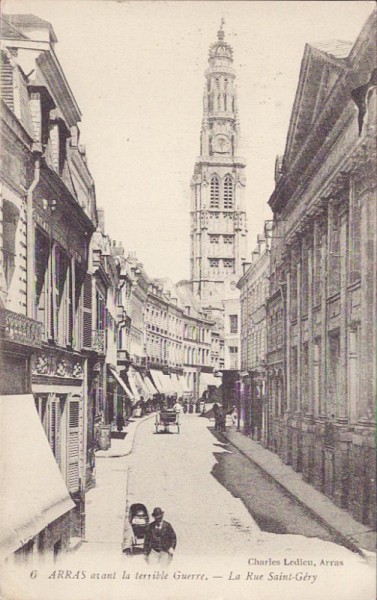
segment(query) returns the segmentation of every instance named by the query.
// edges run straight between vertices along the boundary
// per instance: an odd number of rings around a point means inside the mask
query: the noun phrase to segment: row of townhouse
[[[376,67],[376,10],[363,28],[355,43],[337,42],[306,46],[289,128],[284,156],[276,158],[275,189],[269,201],[274,220],[266,222],[264,240],[268,246],[254,255],[253,263],[244,266],[244,273],[238,284],[241,292],[241,399],[244,432],[254,435],[315,487],[364,524],[375,527],[375,411],[376,385],[377,256],[376,215],[376,130],[377,108]]]
[[[0,324],[1,346],[0,401],[4,432],[1,449],[3,497],[0,548],[2,557],[13,556],[16,561],[41,549],[55,555],[85,536],[85,495],[88,464],[86,417],[89,410],[89,364],[92,353],[90,250],[90,242],[97,225],[94,183],[87,166],[85,149],[80,143],[79,123],[81,114],[55,53],[56,36],[50,24],[32,15],[10,15],[1,20],[2,103],[1,110],[2,161],[1,186],[1,293]]]
[[[55,53],[56,36],[50,23],[32,15],[4,15],[1,20],[1,125],[2,159],[0,214],[0,408],[3,426],[0,454],[3,492],[1,513],[0,556],[8,561],[22,561],[41,553],[53,557],[85,540],[85,494],[95,483],[95,452],[111,443],[111,430],[119,413],[127,418],[137,404],[186,396],[195,401],[220,385],[222,379],[213,375],[221,366],[217,326],[198,309],[183,285],[175,287],[170,281],[151,279],[133,253],[126,256],[122,244],[112,241],[105,231],[104,211],[97,208],[94,182],[88,167],[85,149],[80,140],[79,124],[81,113]]]

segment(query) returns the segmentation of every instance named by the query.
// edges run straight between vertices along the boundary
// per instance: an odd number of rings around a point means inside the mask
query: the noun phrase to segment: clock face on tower
[[[225,154],[230,152],[231,148],[231,143],[229,139],[226,135],[222,134],[218,135],[216,135],[213,139],[212,144],[212,148],[214,152],[219,153],[223,153]]]

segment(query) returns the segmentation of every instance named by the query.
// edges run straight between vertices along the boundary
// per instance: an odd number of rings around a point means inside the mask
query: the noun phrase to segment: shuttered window
[[[92,279],[91,275],[87,273],[84,278],[82,298],[82,308],[83,340],[82,344],[84,349],[91,349],[92,345]]]
[[[58,398],[51,398],[49,405],[49,441],[52,451],[60,468],[61,465],[60,439],[61,427],[61,413],[62,407]]]
[[[38,395],[34,398],[36,409],[38,413],[46,434],[47,439],[49,435],[48,408],[47,410],[48,402],[48,398],[46,394]]]
[[[74,322],[75,300],[75,264],[74,260],[71,260],[69,278],[68,302],[68,306],[67,339],[67,344],[71,347],[73,347],[74,339],[73,330],[74,332]]]
[[[35,318],[43,324],[43,335],[44,339],[47,339],[49,330],[49,308],[48,304],[50,277],[49,273],[50,257],[50,244],[48,238],[36,227],[35,236]]]
[[[79,465],[80,443],[80,432],[79,428],[80,424],[80,401],[72,398],[68,403],[68,420],[67,443],[67,474],[66,478],[68,490],[72,493],[79,490]]]

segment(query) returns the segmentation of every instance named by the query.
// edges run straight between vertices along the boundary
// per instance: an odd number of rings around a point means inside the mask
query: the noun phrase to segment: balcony
[[[23,315],[4,309],[0,309],[0,328],[2,331],[2,338],[8,341],[26,346],[37,348],[41,346],[42,338],[42,323],[29,318]]]
[[[92,333],[92,350],[98,353],[99,354],[106,354],[107,347],[106,330],[93,330]]]

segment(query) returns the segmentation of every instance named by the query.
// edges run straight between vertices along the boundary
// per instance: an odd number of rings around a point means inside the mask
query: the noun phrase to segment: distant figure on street
[[[234,404],[233,407],[231,414],[231,417],[233,426],[237,427],[238,423],[238,411],[236,406]]]
[[[123,428],[125,423],[124,420],[123,415],[120,413],[118,413],[116,419],[117,432],[121,432]]]
[[[181,403],[177,400],[173,407],[174,411],[179,414],[182,412],[182,407]]]
[[[226,416],[222,409],[220,408],[217,412],[215,419],[215,428],[217,431],[224,432],[226,431]]]
[[[173,557],[177,542],[176,534],[171,524],[164,520],[163,517],[164,513],[160,507],[155,507],[152,513],[152,517],[155,519],[148,527],[144,542],[144,554],[149,565],[154,566],[163,566],[167,567],[170,563]]]

